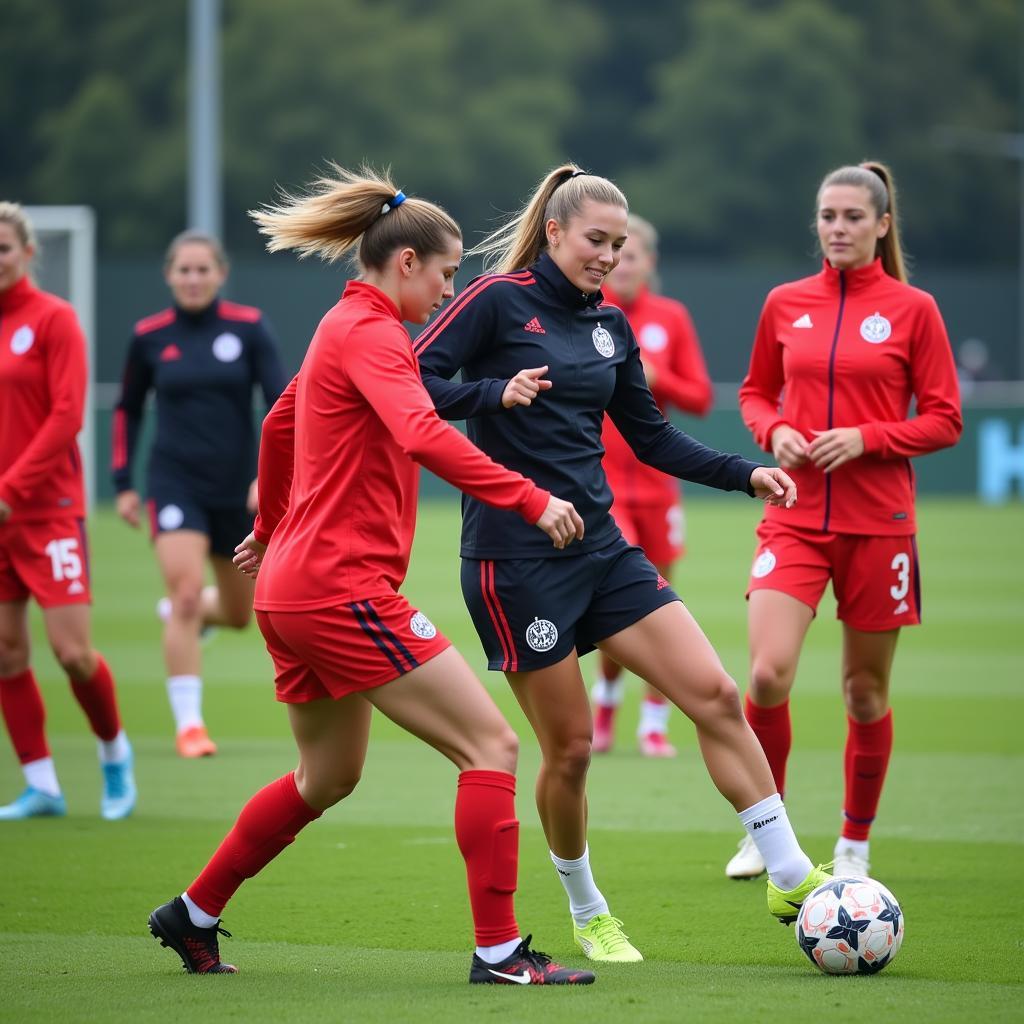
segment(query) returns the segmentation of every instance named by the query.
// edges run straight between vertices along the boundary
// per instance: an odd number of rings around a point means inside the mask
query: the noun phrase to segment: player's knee
[[[516,771],[519,751],[519,738],[510,726],[503,720],[485,737],[478,738],[479,749],[474,759],[477,765],[490,770],[503,771],[514,775]]]
[[[77,640],[56,640],[52,647],[54,656],[63,670],[69,677],[77,682],[84,682],[91,678],[94,673],[96,665],[95,655],[90,645]]]
[[[858,675],[852,675],[844,679],[844,698],[849,716],[857,722],[866,723],[875,721],[883,717],[887,709],[887,701],[886,688],[883,682],[866,673]]]
[[[571,782],[580,782],[585,779],[590,764],[592,743],[591,737],[578,736],[567,740],[558,746],[551,756],[546,758],[550,768]]]
[[[787,698],[789,688],[788,679],[790,674],[786,666],[772,659],[761,657],[756,657],[751,667],[750,690],[754,703],[764,706],[774,706]]]
[[[0,636],[0,679],[8,678],[22,673],[29,667],[29,649],[26,643]]]
[[[169,591],[173,617],[180,619],[189,620],[200,618],[202,609],[202,585],[200,580],[180,580],[173,584]]]

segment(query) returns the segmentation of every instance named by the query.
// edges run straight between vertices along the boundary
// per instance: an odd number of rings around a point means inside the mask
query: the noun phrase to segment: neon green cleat
[[[622,929],[622,921],[606,913],[597,915],[582,928],[574,925],[574,939],[588,958],[595,961],[624,963],[639,962],[643,960],[643,956],[629,941]]]
[[[831,876],[828,869],[832,864],[814,866],[801,884],[789,891],[782,890],[769,879],[767,883],[767,900],[769,913],[779,919],[781,923],[788,925],[794,922],[804,901],[815,888],[827,881]]]

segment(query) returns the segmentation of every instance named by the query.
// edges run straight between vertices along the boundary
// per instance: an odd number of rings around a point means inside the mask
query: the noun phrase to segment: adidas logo
[[[894,610],[893,614],[896,615],[902,614],[909,611],[909,606],[906,600],[902,600],[897,606]]]
[[[67,595],[77,595],[84,592],[84,585],[78,580],[74,580],[68,587]]]
[[[666,588],[671,584],[667,581],[664,577],[659,574],[657,578],[657,585],[656,589],[659,591]]]
[[[171,343],[162,350],[159,357],[161,362],[175,361],[181,359],[182,355],[181,351],[176,344]]]
[[[808,329],[813,328],[813,324],[810,315],[806,313],[792,323],[792,327],[797,328]]]
[[[532,333],[541,334],[546,334],[545,330],[540,323],[538,317],[534,316],[529,322],[524,325],[524,330]]]

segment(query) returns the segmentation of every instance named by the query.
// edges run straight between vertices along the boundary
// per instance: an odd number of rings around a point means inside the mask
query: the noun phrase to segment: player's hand
[[[582,540],[584,535],[584,522],[570,502],[551,496],[544,512],[535,525],[548,535],[557,549],[562,549],[574,540]]]
[[[811,431],[816,435],[809,447],[809,456],[813,464],[828,474],[840,466],[861,456],[864,451],[863,435],[858,427],[846,427],[822,431]]]
[[[779,507],[790,508],[797,502],[797,491],[795,482],[781,469],[777,467],[759,467],[751,474],[750,483],[756,497],[764,500],[767,504]]]
[[[550,380],[542,379],[548,370],[548,366],[521,370],[507,383],[502,396],[502,405],[506,408],[511,408],[518,405],[529,406],[541,391],[546,391],[553,386]]]
[[[808,443],[805,437],[797,430],[783,423],[773,431],[770,441],[773,456],[780,466],[785,469],[790,469],[802,466],[808,459]]]
[[[12,515],[12,508],[2,499],[0,499],[0,525],[6,522]]]
[[[249,487],[246,502],[246,509],[250,514],[255,516],[258,512],[258,489],[257,480],[254,478]]]
[[[117,513],[127,524],[134,528],[138,528],[140,524],[140,515],[141,501],[138,492],[133,490],[121,491],[117,496],[115,504]]]
[[[245,539],[236,546],[232,562],[240,572],[255,579],[258,574],[267,546],[256,539],[255,534],[251,532]]]

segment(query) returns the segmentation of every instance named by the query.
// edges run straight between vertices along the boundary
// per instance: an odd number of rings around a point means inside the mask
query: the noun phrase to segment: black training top
[[[137,322],[125,365],[121,396],[114,411],[112,469],[117,492],[132,489],[132,462],[147,393],[152,387],[156,395],[156,433],[148,465],[149,490],[155,483],[185,485],[195,500],[212,507],[232,507],[244,504],[250,483],[255,478],[256,448],[252,401],[253,386],[259,383],[268,409],[273,405],[287,383],[275,343],[260,310],[219,299],[203,311],[192,315],[175,306]]]
[[[608,512],[613,499],[602,466],[602,427],[605,410],[641,460],[673,476],[725,490],[743,490],[752,495],[748,480],[758,464],[710,449],[667,422],[657,406],[646,383],[637,343],[622,310],[603,303],[602,293],[581,293],[562,273],[546,253],[530,269],[509,274],[488,274],[477,278],[413,341],[424,383],[440,413],[445,419],[467,419],[469,437],[493,459],[529,478],[558,497],[572,502],[585,522],[585,540],[558,551],[544,534],[515,515],[463,496],[462,556],[473,558],[528,558],[572,555],[606,546],[621,534]],[[539,394],[531,406],[504,409],[500,399],[509,380],[521,370],[546,365],[553,388]],[[449,381],[461,368],[463,384]]]

